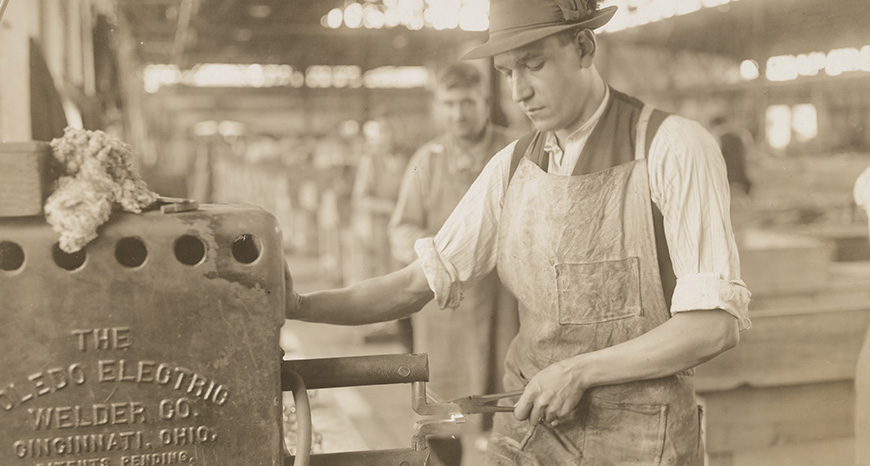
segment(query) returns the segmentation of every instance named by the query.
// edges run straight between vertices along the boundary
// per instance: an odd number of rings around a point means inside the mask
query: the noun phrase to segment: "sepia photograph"
[[[866,0],[112,0],[0,0],[0,466],[870,466],[870,2]]]

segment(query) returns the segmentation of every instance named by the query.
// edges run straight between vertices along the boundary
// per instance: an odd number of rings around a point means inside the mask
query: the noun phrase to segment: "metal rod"
[[[7,6],[9,2],[9,0],[0,0],[0,20],[2,20],[3,15]]]
[[[412,383],[412,408],[418,415],[425,416],[451,416],[462,415],[458,405],[451,403],[442,401],[431,393],[427,391],[426,382],[421,382]]]
[[[331,388],[372,385],[410,383],[429,380],[428,359],[427,354],[391,354],[383,355],[282,361],[282,387],[285,392],[292,388],[291,381],[287,374],[292,371],[300,375],[305,382],[308,389]]]
[[[183,0],[179,8],[178,19],[176,29],[176,33],[173,46],[172,59],[172,63],[180,67],[184,65],[182,62],[190,28],[190,24],[193,7],[193,0]]]
[[[348,452],[312,455],[310,465],[315,466],[345,466],[349,465],[360,466],[425,466],[429,455],[429,450],[428,448],[418,451],[411,449],[380,450]],[[285,456],[284,466],[294,466],[294,456]]]
[[[424,451],[428,449],[428,445],[426,440],[427,436],[434,435],[442,436],[447,435],[454,435],[460,433],[465,422],[465,419],[462,415],[448,419],[424,419],[416,422],[414,426],[414,431],[412,437],[413,448],[418,451]]]

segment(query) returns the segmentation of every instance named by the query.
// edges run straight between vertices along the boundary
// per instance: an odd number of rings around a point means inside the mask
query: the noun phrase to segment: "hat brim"
[[[513,32],[506,32],[489,38],[487,42],[474,48],[462,56],[462,60],[486,58],[527,45],[541,39],[560,32],[577,28],[588,29],[595,29],[601,27],[609,21],[618,9],[615,5],[601,9],[595,16],[581,22],[549,26]]]

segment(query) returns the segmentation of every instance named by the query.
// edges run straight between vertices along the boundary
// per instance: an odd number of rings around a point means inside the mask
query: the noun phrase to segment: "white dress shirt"
[[[752,326],[748,316],[749,291],[740,277],[739,257],[730,221],[730,196],[725,164],[717,143],[699,123],[671,114],[664,120],[651,143],[648,156],[648,165],[651,199],[663,214],[665,234],[677,280],[670,311],[674,313],[697,310],[722,309],[737,317],[741,331]],[[462,286],[483,276],[496,266],[498,227],[509,177],[511,159],[516,140],[492,158],[434,238],[422,238],[414,245],[428,281],[441,307],[455,307],[461,298]],[[609,91],[594,115],[582,126],[568,137],[562,150],[553,133],[547,133],[544,147],[550,159],[548,173],[570,176],[591,133],[604,111],[609,95]]]

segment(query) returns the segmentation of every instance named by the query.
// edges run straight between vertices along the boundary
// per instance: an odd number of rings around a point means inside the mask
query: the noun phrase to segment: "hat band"
[[[505,34],[520,32],[527,30],[543,28],[556,26],[569,25],[564,21],[551,21],[545,22],[517,26],[503,29],[490,33],[490,37],[498,37]]]

